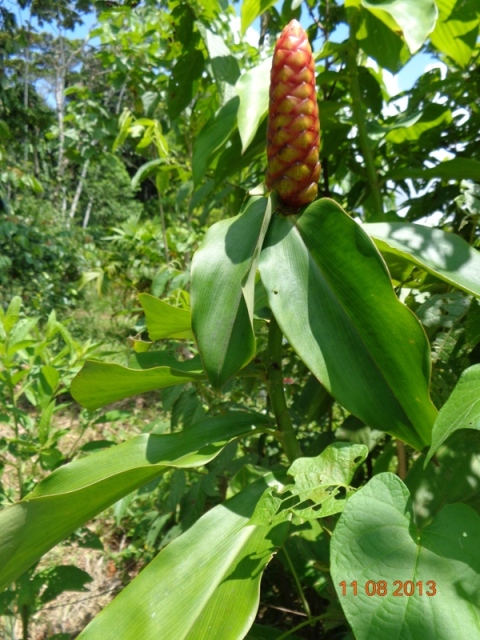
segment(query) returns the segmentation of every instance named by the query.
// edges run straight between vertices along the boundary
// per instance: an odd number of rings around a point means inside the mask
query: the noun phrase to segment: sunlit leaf
[[[458,235],[437,229],[416,224],[404,223],[369,223],[362,226],[365,230],[374,240],[378,248],[383,252],[389,253],[403,257],[443,280],[466,292],[480,297],[480,253]]]
[[[311,204],[297,220],[278,216],[273,219],[262,252],[259,266],[262,280],[268,293],[270,306],[284,334],[296,352],[337,401],[371,427],[390,433],[421,449],[430,441],[430,432],[437,413],[429,397],[430,357],[428,343],[422,327],[410,311],[397,300],[384,262],[373,243],[357,224],[333,201],[324,199]]]
[[[477,636],[480,620],[480,609],[478,597],[480,586],[480,515],[464,504],[446,505],[429,524],[420,528],[415,525],[408,489],[396,475],[383,473],[376,476],[349,499],[333,533],[331,547],[331,575],[340,602],[357,640],[383,640],[387,638],[434,638],[438,640],[448,640],[458,636],[458,629],[465,638]],[[380,581],[384,581],[386,591],[373,596]],[[357,584],[357,594],[353,596],[352,581]],[[346,595],[342,591],[341,582],[345,583]]]

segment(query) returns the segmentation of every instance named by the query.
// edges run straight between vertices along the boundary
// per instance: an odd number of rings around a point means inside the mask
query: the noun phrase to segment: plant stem
[[[272,315],[269,328],[268,346],[267,384],[270,401],[276,420],[284,450],[290,463],[302,455],[301,449],[295,434],[288,410],[284,391],[282,367],[282,341],[283,335],[276,320]]]
[[[296,586],[298,592],[309,621],[313,620],[310,607],[297,574],[294,566],[289,555],[285,545],[284,544],[282,551],[284,554],[291,573],[294,579]]]
[[[375,213],[383,216],[383,201],[372,148],[369,140],[360,86],[357,60],[358,50],[356,35],[358,28],[359,14],[358,10],[351,10],[349,41],[347,57],[347,64],[352,102],[353,117],[358,129],[359,144],[360,150],[363,156],[369,184],[371,191]]]
[[[328,618],[329,614],[325,613],[310,619],[303,622],[294,627],[290,630],[277,637],[277,640],[283,640],[294,634],[297,631],[320,620]]]

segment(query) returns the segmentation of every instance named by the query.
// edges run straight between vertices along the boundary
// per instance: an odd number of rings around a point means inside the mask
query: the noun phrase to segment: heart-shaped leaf
[[[335,528],[331,545],[331,575],[343,609],[357,640],[383,640],[387,638],[433,638],[440,640],[477,637],[480,623],[480,516],[465,504],[449,504],[425,527],[417,528],[414,523],[409,491],[395,474],[383,473],[374,477],[369,483],[350,498]]]

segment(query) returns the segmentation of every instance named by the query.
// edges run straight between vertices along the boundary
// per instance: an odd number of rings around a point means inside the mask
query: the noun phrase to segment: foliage
[[[2,13],[2,29],[15,32],[15,47],[2,53],[7,61],[0,114],[11,143],[2,143],[2,291],[7,299],[3,313],[3,408],[10,433],[3,447],[17,473],[32,464],[52,472],[36,484],[21,481],[18,501],[0,512],[0,581],[7,594],[2,610],[19,614],[27,591],[30,613],[42,606],[55,584],[83,586],[83,579],[31,571],[45,552],[109,506],[129,541],[123,559],[134,558],[141,571],[79,637],[175,638],[357,637],[473,637],[478,624],[480,474],[478,424],[480,318],[479,213],[478,8],[473,0],[415,0],[282,3],[243,0],[238,29],[234,3],[150,1],[98,4],[97,46],[39,34],[29,44]],[[320,198],[294,216],[281,215],[276,194],[263,191],[270,59],[275,38],[293,17],[306,26],[315,54],[321,129]],[[30,313],[21,318],[19,292],[29,307],[54,305],[64,293],[70,302],[93,281],[106,306],[120,293],[125,313],[145,314],[132,328],[128,355],[115,353],[112,362],[90,359],[77,371],[87,353],[52,313],[42,334]],[[118,444],[99,440],[72,462],[59,457],[55,414],[68,384],[74,399],[91,412],[145,393],[157,416],[141,433]],[[400,95],[389,95],[386,71],[398,72],[420,50],[438,63]],[[36,80],[55,81],[47,65],[63,60],[54,108],[41,99]],[[86,4],[78,3],[69,18],[63,3],[57,24],[72,24]],[[254,47],[244,37],[259,18],[259,45]],[[100,324],[100,301],[90,312],[94,331]],[[28,105],[35,112],[28,128],[21,125]],[[50,299],[45,274],[54,282]]]

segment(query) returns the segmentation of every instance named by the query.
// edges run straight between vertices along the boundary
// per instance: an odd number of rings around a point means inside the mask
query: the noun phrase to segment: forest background
[[[188,428],[206,416],[244,407],[260,411],[268,400],[252,377],[231,383],[219,394],[202,382],[190,382],[91,410],[79,406],[69,393],[70,383],[89,357],[126,365],[134,355],[157,349],[184,360],[197,352],[186,340],[165,340],[152,346],[152,332],[145,322],[149,294],[183,310],[189,309],[191,259],[211,224],[237,214],[247,194],[263,183],[270,58],[277,35],[295,17],[306,27],[316,56],[321,129],[320,196],[332,198],[361,224],[419,222],[456,235],[473,249],[479,247],[480,183],[480,136],[479,9],[477,0],[436,0],[438,15],[428,30],[427,0],[411,29],[401,30],[379,2],[320,0],[272,2],[256,0],[140,1],[20,1],[22,22],[13,4],[0,0],[0,393],[0,498],[4,507],[27,495],[41,479],[69,461],[142,432],[160,434]],[[259,446],[233,444],[202,470],[173,469],[121,500],[27,572],[0,597],[1,632],[8,638],[74,638],[91,616],[162,549],[226,496],[228,488],[248,481],[235,474],[246,465],[253,478],[263,456],[281,459],[278,449],[262,440]],[[445,404],[465,368],[480,362],[480,308],[466,274],[460,291],[440,278],[424,255],[415,263],[390,250],[387,261],[397,295],[421,320],[432,347],[432,398],[438,409]],[[372,455],[365,462],[365,479],[388,469],[404,477],[415,461],[413,453],[397,447],[393,438],[362,424],[333,399],[306,369],[294,364],[284,370],[287,398],[310,456],[319,454],[334,438],[367,444]],[[290,627],[305,603],[288,559],[273,561],[258,619]],[[391,80],[415,55],[434,62],[406,89],[390,96]],[[297,560],[312,603],[325,601],[328,580]],[[348,625],[331,602],[331,628],[348,635]],[[95,26],[86,38],[73,37],[82,21],[95,15]],[[93,580],[93,598],[64,592],[85,591]],[[348,11],[359,13],[355,27]]]

